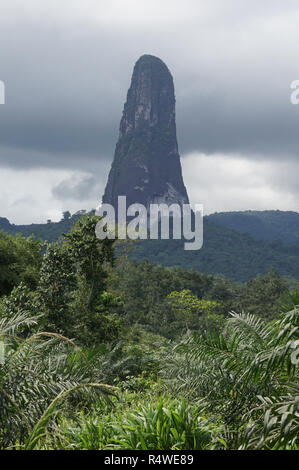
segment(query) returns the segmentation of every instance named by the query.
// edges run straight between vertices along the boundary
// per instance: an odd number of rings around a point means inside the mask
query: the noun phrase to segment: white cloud
[[[80,209],[90,209],[95,208],[99,203],[104,189],[100,181],[97,187],[100,192],[88,192],[88,196],[82,197],[79,201],[77,197],[72,199],[68,198],[62,200],[53,194],[53,188],[64,184],[66,180],[75,182],[84,181],[92,176],[88,173],[62,170],[44,170],[40,169],[24,170],[20,170],[2,169],[0,173],[0,216],[8,218],[11,223],[20,224],[45,223],[48,218],[54,221],[60,220],[63,211],[69,210],[73,213]]]
[[[298,210],[298,132],[299,106],[290,106],[290,83],[298,78],[299,0],[58,0],[1,0],[0,33],[1,55],[1,74],[6,86],[7,104],[0,109],[0,216],[5,216],[17,223],[30,223],[59,218],[60,211],[92,207],[96,204],[90,194],[78,202],[78,195],[91,176],[99,180],[92,190],[102,195],[111,162],[122,108],[134,63],[142,53],[155,54],[166,62],[174,76],[177,104],[178,141],[184,153],[196,150],[182,158],[185,182],[192,202],[204,202],[206,212],[248,209],[272,209]],[[74,187],[68,182],[77,181]]]
[[[183,176],[191,204],[203,203],[205,214],[231,210],[259,210],[274,209],[299,211],[299,188],[296,177],[299,173],[299,161],[291,165],[284,161],[277,162],[261,161],[249,157],[219,154],[209,155],[197,153],[186,154],[182,160]],[[64,169],[50,170],[37,169],[23,170],[2,169],[0,173],[0,216],[9,218],[11,222],[18,224],[45,223],[47,219],[59,221],[63,211],[69,210],[73,213],[80,209],[90,209],[96,207],[104,190],[109,168],[105,166],[101,172],[98,167],[94,173],[101,175],[98,180],[92,173],[79,171],[69,171]]]
[[[253,210],[290,210],[299,211],[299,187],[296,180],[299,172],[299,162],[291,164],[283,161],[279,162],[261,161],[244,157],[219,154],[211,155],[193,153],[188,155],[182,160],[183,174],[191,204],[203,203],[205,214],[224,211]]]

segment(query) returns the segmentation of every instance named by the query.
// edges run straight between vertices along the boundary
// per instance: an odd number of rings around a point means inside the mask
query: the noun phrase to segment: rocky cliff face
[[[109,203],[117,208],[117,196],[122,195],[127,195],[127,204],[140,203],[148,207],[150,203],[164,203],[168,204],[177,203],[181,205],[188,202],[188,197],[183,181],[176,135],[174,86],[172,77],[167,67],[159,58],[149,55],[142,55],[135,65],[131,82],[120,125],[120,132],[111,169],[102,202]]]

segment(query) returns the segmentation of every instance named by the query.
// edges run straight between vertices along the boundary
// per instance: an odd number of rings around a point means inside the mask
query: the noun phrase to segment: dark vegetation
[[[0,448],[5,449],[253,449],[298,449],[298,355],[295,342],[299,340],[298,310],[299,298],[296,291],[291,293],[289,286],[296,290],[299,281],[283,279],[273,270],[241,284],[224,277],[178,267],[167,267],[144,260],[139,263],[129,257],[135,244],[99,240],[94,236],[97,217],[90,215],[78,219],[71,230],[54,243],[44,242],[0,232]],[[67,217],[61,224],[71,223]]]
[[[210,274],[221,274],[227,278],[240,282],[244,282],[260,275],[265,275],[269,270],[273,269],[281,276],[299,279],[299,214],[292,212],[270,211],[253,212],[255,211],[216,214],[204,218],[204,244],[202,249],[197,252],[184,251],[182,240],[146,240],[137,244],[129,254],[131,258],[141,261],[146,258],[151,262],[160,264],[164,266],[179,266],[185,269],[191,269]],[[65,213],[63,218],[59,223],[37,224],[22,226],[11,225],[7,219],[0,218],[0,228],[8,233],[13,234],[21,233],[25,237],[32,235],[37,239],[53,242],[57,241],[62,234],[69,231],[81,215],[73,215],[71,218],[69,213]]]
[[[247,233],[257,240],[264,240],[276,242],[280,241],[282,244],[289,245],[299,245],[299,213],[290,211],[273,211],[267,210],[269,211],[252,211],[234,212],[216,213],[209,216],[208,219],[214,223],[236,231],[242,233]]]
[[[262,274],[266,274],[269,269],[273,269],[283,276],[299,278],[299,246],[286,246],[279,242],[273,242],[257,241],[249,235],[240,233],[215,224],[206,219],[204,223],[204,243],[202,249],[198,251],[184,251],[183,246],[184,240],[147,240],[140,242],[138,248],[132,255],[135,259],[140,260],[147,258],[152,262],[162,264],[166,266],[180,266],[212,274],[221,274],[230,279],[243,282]]]

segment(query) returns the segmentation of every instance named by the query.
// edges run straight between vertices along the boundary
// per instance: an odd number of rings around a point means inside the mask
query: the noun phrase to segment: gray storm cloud
[[[168,64],[174,76],[176,87],[178,129],[182,154],[194,150],[213,153],[220,151],[271,155],[297,156],[298,150],[297,126],[299,109],[290,106],[290,83],[299,73],[296,44],[299,34],[291,29],[294,21],[299,19],[299,7],[294,1],[262,2],[263,8],[256,2],[242,2],[242,10],[237,6],[240,2],[225,2],[226,9],[217,1],[212,2],[209,10],[199,8],[202,2],[187,2],[185,6],[194,12],[194,18],[179,33],[174,27],[178,19],[174,12],[180,2],[172,2],[174,24],[162,21],[167,19],[169,2],[161,6],[162,20],[159,28],[149,24],[136,5],[136,18],[123,25],[116,20],[108,24],[102,21],[94,22],[88,17],[78,22],[75,14],[72,21],[72,2],[63,2],[64,10],[52,8],[52,15],[47,15],[47,5],[28,1],[19,14],[16,8],[19,2],[12,0],[0,20],[1,62],[1,73],[7,89],[7,105],[0,115],[0,140],[2,145],[18,149],[24,149],[61,155],[60,165],[82,167],[82,153],[92,159],[112,158],[122,108],[134,63],[141,53],[155,51]],[[33,155],[31,165],[57,166],[59,158],[43,158],[38,162]],[[78,9],[97,8],[102,2],[77,2]],[[15,3],[14,24],[7,20]],[[9,163],[2,151],[0,157],[2,163]],[[70,13],[70,18],[62,22],[65,12]],[[141,34],[140,27],[144,22],[145,32]],[[12,160],[11,164],[17,166],[19,162]],[[119,2],[113,2],[116,11]],[[271,20],[276,27],[271,29]]]
[[[177,0],[152,1],[88,0],[41,1],[2,0],[0,21],[1,75],[6,87],[6,104],[0,107],[0,167],[18,170],[44,168],[60,171],[69,170],[93,174],[103,168],[108,169],[113,156],[121,114],[135,61],[144,53],[156,54],[168,65],[174,77],[177,102],[177,123],[180,152],[183,158],[191,152],[205,155],[224,154],[240,159],[277,162],[286,161],[290,166],[290,181],[293,186],[292,166],[298,159],[298,134],[299,106],[290,105],[290,82],[299,78],[298,43],[299,3],[294,0],[245,0],[241,2],[237,0],[188,0],[184,2]],[[76,198],[76,191],[61,182],[50,189],[54,198]],[[107,175],[102,172],[99,176],[102,184]]]

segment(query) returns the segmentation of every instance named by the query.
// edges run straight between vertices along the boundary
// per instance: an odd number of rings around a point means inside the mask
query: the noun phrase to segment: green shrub
[[[219,437],[223,427],[219,424],[213,424],[206,418],[201,416],[200,409],[187,404],[183,401],[171,399],[165,396],[158,398],[148,395],[142,396],[135,394],[125,394],[123,403],[116,404],[115,408],[108,413],[102,413],[98,411],[94,411],[88,416],[81,414],[77,420],[72,422],[65,420],[60,423],[54,442],[50,440],[48,445],[54,446],[54,448],[83,449],[154,450],[192,450],[225,448],[225,442]]]

